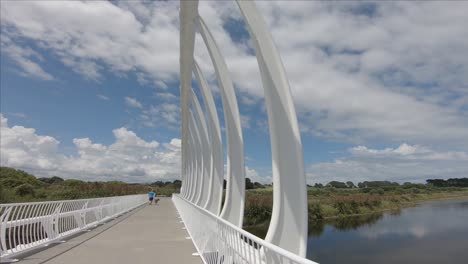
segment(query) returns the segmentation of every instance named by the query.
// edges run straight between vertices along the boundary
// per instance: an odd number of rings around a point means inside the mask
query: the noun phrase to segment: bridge
[[[145,206],[147,195],[139,195],[80,200],[0,205],[1,234],[0,239],[2,263],[14,262],[21,258],[23,263],[141,263],[145,262],[174,263],[315,263],[305,258],[307,246],[307,195],[300,133],[288,82],[282,62],[265,23],[253,1],[236,1],[249,31],[259,66],[265,97],[271,144],[273,188],[273,208],[269,228],[265,239],[261,239],[242,229],[245,197],[245,174],[243,140],[238,103],[228,68],[216,41],[198,11],[198,1],[181,1],[180,16],[180,73],[182,158],[181,169],[182,186],[179,194],[174,194],[171,199],[162,199],[160,206]],[[223,145],[219,118],[211,89],[194,56],[195,34],[200,34],[207,48],[216,73],[224,117],[226,146]],[[224,146],[227,154],[226,171],[224,171]],[[197,82],[198,90],[192,85],[192,74]],[[197,95],[202,97],[204,105],[203,110]],[[223,194],[223,179],[227,182],[226,190]]]

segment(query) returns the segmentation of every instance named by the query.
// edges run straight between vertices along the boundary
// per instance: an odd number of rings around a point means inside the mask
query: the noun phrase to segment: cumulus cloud
[[[349,150],[350,156],[338,159],[333,162],[326,162],[311,164],[307,169],[307,177],[309,183],[319,182],[326,183],[333,180],[361,182],[362,181],[385,180],[401,182],[410,181],[420,182],[430,178],[444,178],[442,179],[461,177],[467,177],[468,169],[468,153],[461,151],[437,151],[424,146],[404,144],[394,148],[374,149],[363,146],[354,147]]]
[[[430,1],[422,2],[340,2],[296,1],[292,4],[285,1],[258,2],[259,8],[265,18],[281,55],[288,76],[301,125],[301,131],[306,135],[359,145],[349,150],[349,155],[331,162],[317,163],[308,166],[309,181],[351,180],[355,181],[387,179],[401,181],[438,177],[442,178],[466,176],[467,169],[468,101],[468,18],[468,6],[467,2],[447,3]],[[47,80],[53,78],[42,64],[43,60],[35,49],[46,50],[57,57],[66,65],[91,80],[99,80],[104,70],[119,74],[136,73],[140,82],[154,83],[158,89],[167,89],[168,85],[178,80],[179,60],[178,2],[118,1],[114,2],[46,1],[8,1],[2,3],[1,15],[2,27],[2,47],[9,47],[13,55],[9,55],[26,74]],[[233,2],[201,1],[200,11],[217,41],[225,57],[236,88],[241,94],[241,106],[255,105],[263,95],[258,67],[249,38],[237,7]],[[164,126],[178,130],[180,126],[178,104],[168,103],[144,107],[135,99],[133,106],[141,110],[139,117],[142,124],[149,127]],[[216,92],[214,70],[201,38],[197,35],[195,54],[200,65]],[[89,140],[74,142],[84,149],[86,155],[102,148]],[[266,123],[244,113],[243,124],[267,129]],[[376,142],[382,145],[400,145],[394,148],[372,149],[365,145]],[[161,98],[170,101],[172,96],[166,93],[158,93]],[[161,160],[171,160],[173,156],[162,153]],[[155,148],[159,149],[173,146],[167,143]],[[38,45],[28,47],[31,40]],[[33,136],[36,132],[23,128]],[[50,147],[59,143],[47,142]]]
[[[160,144],[156,141],[146,141],[139,137],[133,132],[124,127],[112,130],[116,141],[109,145],[94,143],[90,138],[76,138],[72,140],[78,154],[70,156],[60,152],[59,147],[60,142],[56,138],[37,134],[36,129],[19,126],[9,127],[7,118],[0,114],[1,122],[1,165],[23,169],[33,173],[38,176],[50,176],[54,175],[66,178],[72,178],[86,180],[122,180],[130,182],[146,182],[163,179],[168,180],[179,179],[180,170],[180,139],[173,139],[167,143]]]
[[[0,112],[1,130],[1,143],[0,148],[1,166],[8,166],[25,170],[39,176],[55,176],[93,181],[100,180],[121,180],[129,182],[149,182],[159,180],[172,180],[180,178],[180,158],[181,140],[176,138],[161,144],[156,141],[146,141],[139,137],[133,132],[124,127],[112,130],[116,142],[109,145],[96,143],[88,138],[74,138],[73,142],[77,155],[66,155],[60,152],[59,146],[60,142],[55,138],[38,134],[35,129],[18,126],[10,127],[7,119]],[[264,183],[271,183],[271,177],[261,177],[255,169],[246,167],[246,176],[254,181]]]
[[[450,143],[453,147],[466,140],[468,132],[468,67],[467,58],[468,36],[467,19],[468,3],[459,2],[448,5],[441,2],[330,2],[296,1],[292,4],[282,1],[258,2],[258,5],[267,22],[281,55],[288,75],[304,133],[324,138],[361,144],[369,140],[381,140],[393,144],[405,141],[427,144]],[[113,2],[83,2],[37,1],[30,3],[9,1],[2,4],[2,33],[18,48],[23,39],[33,40],[60,58],[62,62],[90,79],[99,79],[105,69],[120,75],[135,71],[139,80],[152,82],[156,87],[167,89],[167,83],[177,81],[179,55],[178,2],[117,1]],[[249,37],[235,2],[200,2],[200,13],[205,19],[222,50],[237,88],[245,94],[241,102],[253,102],[263,94],[257,63],[253,53]],[[210,82],[214,84],[214,71],[206,49],[198,35],[196,42],[196,55]],[[25,72],[47,79],[52,77],[41,71],[37,62],[23,67]]]
[[[137,99],[130,97],[125,97],[124,100],[125,100],[125,104],[131,107],[142,109],[143,107],[143,106]]]
[[[250,178],[252,182],[258,182],[264,184],[271,184],[272,182],[272,178],[273,177],[264,175],[260,176],[260,175],[256,170],[247,166],[245,171],[246,173],[246,178]]]

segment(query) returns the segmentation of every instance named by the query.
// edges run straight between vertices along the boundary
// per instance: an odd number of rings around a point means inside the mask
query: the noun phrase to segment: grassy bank
[[[424,185],[408,185],[399,187],[379,188],[370,189],[366,188],[336,189],[337,188],[318,188],[312,187],[308,188],[308,209],[310,222],[331,221],[332,219],[341,219],[352,216],[374,216],[378,213],[391,210],[398,210],[405,207],[413,206],[419,202],[428,201],[450,199],[468,199],[468,188],[456,187],[435,187]],[[270,218],[273,198],[271,188],[267,189],[251,190],[246,193],[246,202],[244,220],[244,224],[247,230],[260,229],[267,227]],[[375,220],[375,217],[370,217],[371,220]]]

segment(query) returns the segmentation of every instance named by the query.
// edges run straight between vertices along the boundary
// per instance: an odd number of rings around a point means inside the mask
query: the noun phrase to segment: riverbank
[[[468,199],[468,188],[449,187],[441,188],[425,186],[417,188],[413,187],[409,188],[379,188],[370,190],[357,188],[351,189],[319,188],[312,187],[308,189],[308,204],[309,222],[314,223],[321,222],[334,222],[343,223],[340,219],[352,217],[360,217],[369,218],[372,222],[376,216],[388,211],[397,211],[403,208],[411,207],[423,202],[430,201],[454,199]],[[272,190],[266,189],[249,191],[246,194],[246,202],[244,220],[244,228],[247,230],[262,236],[267,229],[271,215],[272,201]],[[343,221],[349,224],[348,221]]]

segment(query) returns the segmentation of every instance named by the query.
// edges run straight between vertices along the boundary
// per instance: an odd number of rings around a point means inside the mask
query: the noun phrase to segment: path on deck
[[[145,206],[126,218],[122,216],[123,220],[106,229],[106,225],[113,225],[108,223],[101,227],[102,231],[94,230],[95,235],[88,233],[78,236],[65,243],[37,253],[26,258],[18,263],[31,264],[45,263],[50,264],[78,264],[111,263],[115,264],[126,263],[140,263],[144,264],[155,263],[181,263],[185,264],[202,263],[200,257],[192,255],[196,250],[191,240],[186,239],[188,235],[182,223],[170,198],[162,198],[157,206]]]

